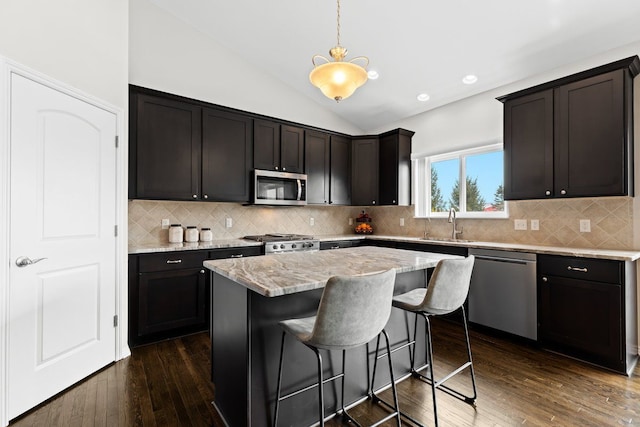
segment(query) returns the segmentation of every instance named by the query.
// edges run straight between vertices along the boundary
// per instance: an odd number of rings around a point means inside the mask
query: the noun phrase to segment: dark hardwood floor
[[[640,426],[640,368],[636,368],[632,377],[616,374],[575,360],[503,339],[472,331],[471,336],[478,392],[477,408],[472,407],[438,391],[439,422],[441,426],[512,426],[521,425],[544,426]],[[198,334],[134,349],[131,357],[111,365],[11,423],[15,427],[42,426],[224,426],[210,403],[216,390],[210,382],[208,334]],[[440,320],[434,323],[434,342],[436,375],[460,362],[464,356],[464,346],[457,326]],[[399,384],[400,407],[427,425],[433,425],[430,386],[418,380],[408,379]],[[350,411],[365,423],[372,422],[385,411],[378,406],[367,401]],[[466,373],[453,378],[448,384],[469,390],[469,378]],[[327,423],[332,426],[342,425],[338,418]],[[403,357],[401,351],[393,356]]]

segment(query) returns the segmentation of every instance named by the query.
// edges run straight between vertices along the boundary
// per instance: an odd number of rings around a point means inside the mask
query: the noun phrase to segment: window
[[[444,154],[414,158],[414,182],[416,183],[414,196],[416,217],[446,217],[452,208],[459,212],[459,217],[476,218],[508,218],[503,190],[503,148],[501,143],[490,145]]]

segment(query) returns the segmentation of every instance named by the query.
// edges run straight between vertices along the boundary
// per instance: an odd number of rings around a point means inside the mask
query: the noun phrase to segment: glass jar
[[[169,229],[169,242],[172,243],[182,243],[183,241],[183,237],[184,231],[181,225],[182,224],[171,224],[170,228]]]
[[[211,242],[212,240],[212,233],[210,228],[202,228],[200,232],[200,241],[205,242]]]
[[[187,226],[187,228],[185,234],[185,241],[188,242],[198,242],[198,239],[199,235],[198,230],[196,226]]]

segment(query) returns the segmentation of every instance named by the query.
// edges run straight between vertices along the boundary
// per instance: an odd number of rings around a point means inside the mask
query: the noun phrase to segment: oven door
[[[269,171],[259,170],[255,170],[254,189],[254,204],[279,205],[306,205],[306,186],[307,176],[303,174]]]

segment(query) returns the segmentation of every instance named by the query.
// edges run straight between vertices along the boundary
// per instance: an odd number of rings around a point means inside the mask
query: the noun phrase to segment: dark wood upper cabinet
[[[282,172],[304,173],[304,130],[301,128],[285,125],[281,125],[281,157],[280,164]]]
[[[248,202],[250,195],[251,176],[253,160],[253,119],[238,114],[210,109],[204,109],[202,123],[202,199],[232,202]]]
[[[504,157],[505,161],[504,182],[504,193],[506,199],[532,199],[549,197],[553,194],[553,89],[543,91],[504,102]]]
[[[633,79],[640,71],[640,59],[635,56],[498,98],[504,105],[505,187],[505,200],[549,198],[633,195],[633,119],[632,115],[633,89]]]
[[[564,85],[555,90],[555,141],[554,152],[556,193],[573,197],[619,195],[633,194],[629,164],[627,160],[632,148],[625,136],[625,127],[631,124],[625,118],[625,96],[632,100],[632,93],[625,94],[624,69],[612,72]]]
[[[330,140],[330,194],[329,203],[336,205],[351,205],[351,139],[346,137],[334,135]]]
[[[307,176],[306,194],[308,204],[329,204],[330,172],[330,140],[328,134],[312,131],[307,131],[305,135],[305,168]]]
[[[254,125],[254,168],[259,169],[298,173],[304,173],[304,129],[287,125],[282,125],[276,122],[256,119]]]
[[[188,103],[142,94],[135,94],[131,96],[130,145],[130,165],[129,198],[152,199],[192,200],[200,195],[201,141],[201,108]]]
[[[411,140],[414,132],[401,129],[397,129],[380,135],[379,150],[379,205],[394,205],[409,206],[411,203]]]
[[[352,139],[352,204],[356,206],[369,206],[378,204],[379,184],[378,180],[379,168],[379,139],[376,137],[358,137]]]
[[[279,170],[280,162],[280,124],[269,121],[256,119],[254,122],[254,168],[265,170]]]

